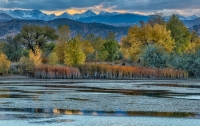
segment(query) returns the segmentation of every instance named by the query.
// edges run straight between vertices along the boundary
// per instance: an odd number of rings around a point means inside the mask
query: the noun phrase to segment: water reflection
[[[155,112],[149,111],[151,112],[146,112],[128,111],[104,111],[86,110],[69,110],[65,109],[49,108],[0,108],[0,111],[5,112],[25,112],[24,116],[18,118],[25,118],[26,116],[26,114],[31,113],[38,114],[36,113],[46,114],[45,118],[49,116],[46,115],[56,116],[54,115],[83,115],[88,116],[86,115],[93,116],[138,116],[155,117],[168,117],[185,118],[196,118],[200,119],[200,113],[182,112]],[[1,113],[0,119],[4,119],[5,118]]]
[[[175,87],[188,88],[200,88],[200,85],[196,85],[186,84],[145,84],[143,85],[150,86],[157,86],[170,87]]]

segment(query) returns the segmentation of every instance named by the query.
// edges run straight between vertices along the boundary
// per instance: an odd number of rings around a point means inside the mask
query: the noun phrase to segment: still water
[[[46,80],[34,79],[23,77],[18,77],[0,78],[0,126],[11,126],[13,125],[18,126],[54,125],[52,126],[73,125],[105,125],[109,126],[111,125],[115,126],[128,125],[134,126],[141,125],[173,125],[177,126],[182,125],[188,126],[193,125],[200,125],[200,81],[196,80],[80,80]]]

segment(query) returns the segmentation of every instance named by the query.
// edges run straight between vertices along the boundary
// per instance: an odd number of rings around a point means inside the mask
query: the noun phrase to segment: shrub
[[[7,74],[10,67],[11,63],[8,59],[7,61],[7,56],[2,53],[0,53],[0,74],[2,75]]]
[[[151,44],[147,46],[140,55],[139,57],[140,57],[141,62],[143,66],[153,67],[160,68],[168,67],[168,63],[169,57],[167,54],[167,53],[164,52],[164,49],[160,48],[159,48],[155,45],[151,45]]]
[[[55,52],[52,52],[48,57],[48,62],[50,65],[54,65],[58,64],[59,60]]]
[[[25,56],[21,57],[19,62],[20,66],[20,73],[22,74],[26,74],[27,75],[33,72],[34,68],[34,62],[27,57],[23,57]]]

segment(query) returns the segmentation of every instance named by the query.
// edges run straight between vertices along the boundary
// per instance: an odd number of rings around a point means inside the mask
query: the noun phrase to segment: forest
[[[116,39],[116,35],[111,32],[105,37],[96,36],[93,34],[89,34],[85,36],[78,34],[72,37],[70,32],[70,28],[66,25],[60,25],[56,30],[48,26],[30,25],[24,25],[18,34],[13,37],[7,37],[5,41],[0,42],[0,75],[18,74],[30,76],[37,78],[92,78],[123,79],[146,78],[172,78],[170,79],[177,78],[200,77],[200,38],[195,31],[190,31],[179,19],[178,15],[173,14],[168,21],[165,21],[161,14],[155,14],[146,22],[143,21],[129,28],[127,35],[122,38],[119,43]]]

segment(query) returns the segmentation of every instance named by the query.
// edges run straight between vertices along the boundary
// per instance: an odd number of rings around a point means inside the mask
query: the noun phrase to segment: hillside
[[[6,14],[2,13],[0,13],[0,22],[8,21],[13,19],[14,18]]]
[[[78,21],[87,22],[85,23],[95,22],[109,24],[119,26],[119,25],[123,25],[128,26],[133,25],[137,23],[139,23],[140,20],[147,21],[149,18],[149,16],[147,16],[136,14],[120,14],[116,15],[100,15],[89,17],[79,19]]]
[[[66,24],[67,25],[70,27],[72,36],[75,36],[76,34],[80,34],[84,36],[91,33],[96,35],[97,36],[105,37],[108,33],[109,32],[111,31],[115,33],[117,37],[117,40],[120,40],[123,36],[127,35],[128,29],[128,27],[117,27],[103,24],[97,23],[84,23],[68,19],[57,19],[49,21],[35,20],[17,20],[15,19],[10,21],[4,22],[0,22],[0,38],[4,38],[9,35],[13,36],[14,35],[18,33],[24,24],[41,25],[47,25],[56,29],[60,25]]]

